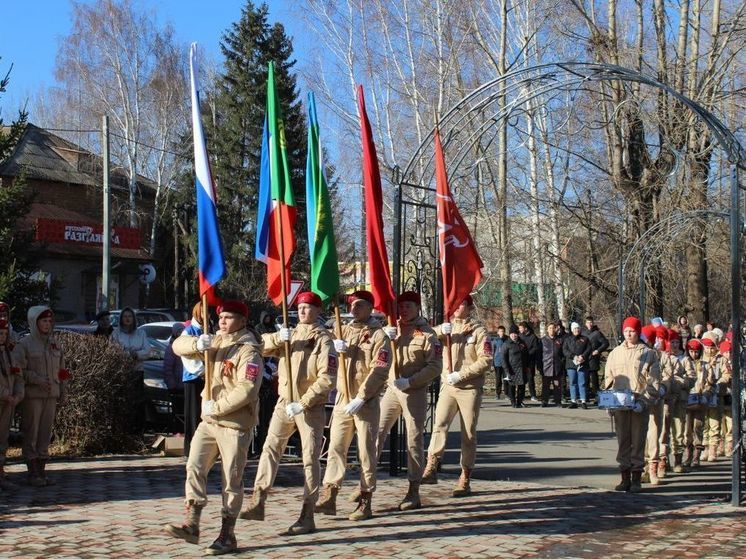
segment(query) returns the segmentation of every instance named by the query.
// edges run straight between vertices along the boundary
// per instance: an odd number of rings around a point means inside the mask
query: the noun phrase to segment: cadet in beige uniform
[[[678,332],[669,328],[669,338],[667,344],[667,353],[661,359],[662,376],[670,376],[670,389],[664,397],[664,413],[663,430],[660,441],[662,456],[667,459],[670,450],[673,454],[673,471],[677,473],[683,473],[683,454],[685,447],[685,437],[686,409],[689,387],[689,380],[683,365],[685,354],[681,348],[681,340]],[[658,477],[666,477],[666,463],[662,468],[659,461]],[[667,367],[671,371],[663,372]]]
[[[23,372],[25,388],[25,396],[21,406],[23,441],[23,455],[27,462],[30,484],[37,487],[54,484],[46,475],[45,470],[49,457],[48,449],[51,440],[57,405],[64,399],[69,371],[65,368],[62,350],[53,334],[54,314],[48,306],[33,306],[28,310],[27,317],[30,334],[22,338],[14,350],[14,359]]]
[[[405,418],[407,440],[407,470],[409,489],[399,506],[400,510],[421,508],[419,489],[424,468],[424,429],[426,417],[428,386],[442,371],[442,347],[435,333],[424,318],[420,317],[420,295],[409,290],[398,297],[399,324],[398,329],[385,326],[384,330],[393,341],[396,360],[389,373],[389,382],[381,402],[381,414],[378,433],[378,453],[379,457],[390,430],[401,415]]]
[[[0,318],[0,489],[12,489],[16,486],[7,480],[4,470],[10,427],[16,406],[24,399],[24,383],[21,369],[15,365],[11,352],[10,329],[8,321]]]
[[[380,322],[371,316],[374,300],[372,293],[365,291],[356,291],[347,298],[354,321],[342,327],[342,339],[334,339],[335,349],[346,360],[347,380],[339,372],[337,380],[337,394],[331,422],[329,448],[324,479],[324,493],[315,510],[328,515],[336,515],[336,498],[344,478],[348,452],[353,436],[357,432],[358,457],[361,465],[360,480],[360,496],[356,510],[348,517],[352,520],[364,520],[372,517],[371,501],[376,485],[377,445],[380,414],[380,395],[388,378],[392,357],[391,343]]]
[[[711,390],[711,377],[708,364],[703,358],[703,343],[698,339],[694,338],[687,341],[687,357],[684,361],[684,367],[689,380],[690,394],[695,394],[700,398]],[[701,454],[704,447],[703,435],[706,418],[705,404],[698,403],[687,406],[685,432],[687,451],[683,466],[687,468],[691,466],[699,467]]]
[[[719,366],[720,368],[717,383],[717,389],[722,401],[721,441],[723,448],[723,452],[726,457],[730,457],[733,452],[733,448],[732,427],[733,423],[732,414],[732,370],[731,355],[732,345],[730,340],[725,340],[719,344],[719,351],[720,355]]]
[[[629,316],[622,325],[624,341],[609,353],[605,370],[605,388],[617,391],[631,390],[635,398],[635,406],[633,410],[617,410],[613,411],[618,445],[617,461],[620,467],[622,480],[614,490],[637,492],[641,490],[641,475],[644,468],[644,455],[648,417],[647,408],[656,402],[659,396],[660,371],[657,352],[639,341],[641,326],[639,319]]]
[[[262,346],[253,332],[247,328],[248,307],[240,301],[226,301],[218,309],[219,331],[216,335],[180,336],[173,343],[174,352],[180,356],[196,359],[209,352],[209,358],[214,364],[210,390],[204,389],[202,395],[202,420],[193,435],[186,470],[185,498],[187,513],[184,525],[166,525],[167,534],[198,544],[200,514],[207,501],[207,475],[219,456],[221,461],[222,479],[222,525],[220,535],[206,551],[210,556],[234,552],[237,548],[234,527],[243,499],[243,473],[253,434],[258,418],[258,395],[263,371]]]
[[[704,349],[702,359],[706,361],[710,375],[710,385],[709,396],[715,400],[716,405],[707,405],[705,412],[705,422],[703,432],[703,439],[704,451],[702,459],[711,462],[716,461],[718,449],[721,441],[722,399],[719,393],[718,383],[721,375],[720,356],[718,352],[718,336],[713,332],[706,332],[701,339]]]
[[[279,357],[279,398],[275,407],[259,462],[252,501],[240,515],[242,519],[263,520],[267,494],[274,482],[280,459],[292,434],[297,430],[300,434],[305,478],[302,509],[299,520],[287,529],[287,535],[305,534],[315,531],[314,506],[318,498],[320,482],[320,458],[325,421],[325,404],[336,380],[337,370],[337,358],[330,333],[316,322],[322,305],[320,298],[312,292],[304,292],[297,296],[299,323],[295,329],[282,328],[281,332],[263,335],[265,356]],[[287,371],[287,364],[284,352],[284,342],[289,340],[291,347],[292,393]]]
[[[450,348],[453,371],[448,372],[448,360],[444,357],[440,392],[436,408],[433,429],[428,450],[428,462],[422,480],[423,484],[437,484],[437,470],[445,449],[449,427],[458,412],[461,425],[461,475],[457,485],[451,494],[455,497],[465,496],[470,493],[470,477],[476,460],[477,432],[477,425],[483,393],[485,377],[492,361],[492,348],[485,328],[470,317],[473,307],[473,299],[469,295],[455,311],[451,323],[445,323],[435,329],[440,340],[444,343],[448,334],[452,335]]]
[[[665,471],[666,455],[666,449],[661,444],[661,437],[665,439],[664,404],[666,395],[670,392],[673,372],[673,364],[665,350],[668,339],[668,329],[663,326],[657,326],[653,332],[652,339],[648,339],[648,345],[653,347],[658,353],[660,374],[659,397],[655,403],[651,402],[648,408],[649,416],[645,452],[645,456],[648,468],[642,475],[642,482],[654,485],[659,485],[659,467],[662,463]]]

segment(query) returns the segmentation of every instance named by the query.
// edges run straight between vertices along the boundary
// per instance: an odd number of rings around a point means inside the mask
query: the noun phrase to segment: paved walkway
[[[317,532],[308,536],[284,537],[277,535],[295,520],[300,508],[301,468],[296,463],[281,466],[276,487],[269,499],[266,522],[238,521],[237,533],[241,557],[354,558],[372,557],[421,558],[483,558],[552,557],[613,558],[746,557],[746,519],[743,512],[719,501],[696,496],[653,494],[648,488],[640,495],[621,494],[590,488],[578,488],[510,481],[475,480],[471,498],[452,499],[449,492],[455,477],[443,478],[437,486],[423,486],[424,509],[402,513],[394,508],[405,491],[406,480],[382,476],[374,501],[375,518],[359,524],[346,520],[346,513],[354,507],[341,498],[338,517],[316,516]],[[118,456],[84,460],[55,461],[49,467],[58,485],[37,490],[23,485],[14,494],[0,494],[0,557],[198,557],[219,531],[219,502],[213,497],[204,511],[201,546],[194,546],[164,536],[162,524],[181,519],[184,464],[180,458]],[[211,495],[219,494],[219,471],[214,468],[208,481]],[[16,463],[7,468],[13,479],[20,480],[23,467]],[[254,478],[256,463],[252,461],[246,471],[247,487]],[[352,485],[351,481],[342,491],[344,496]]]

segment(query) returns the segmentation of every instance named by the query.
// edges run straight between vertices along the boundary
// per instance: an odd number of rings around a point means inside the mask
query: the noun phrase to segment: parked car
[[[143,373],[145,408],[145,419],[147,428],[158,431],[173,432],[184,432],[183,411],[183,390],[170,390],[166,384],[163,367],[162,359],[151,359],[143,362]]]
[[[179,319],[173,314],[165,310],[149,309],[134,309],[136,317],[137,326],[150,323],[159,322],[177,321]],[[121,313],[120,309],[110,310],[110,322],[113,327],[118,327],[119,323],[119,318]],[[95,320],[90,323],[96,325]]]

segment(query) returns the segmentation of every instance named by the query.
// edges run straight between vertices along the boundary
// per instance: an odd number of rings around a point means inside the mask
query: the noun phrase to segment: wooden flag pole
[[[341,370],[344,380],[343,386],[344,394],[349,404],[350,400],[351,402],[349,387],[349,380],[347,372],[345,353],[342,353],[339,357]],[[337,338],[343,340],[342,333],[341,317],[337,298],[335,296],[334,307]]]
[[[203,356],[204,356],[205,372],[205,383],[206,393],[208,397],[208,400],[212,400],[211,384],[213,369],[213,363],[210,357],[210,352],[209,349],[204,351]],[[202,305],[201,311],[202,317],[202,332],[209,335],[209,311],[207,295],[203,293],[201,301]]]
[[[397,356],[397,349],[395,340],[391,340],[392,348],[392,364],[394,371],[394,377],[395,379],[399,378],[399,374]],[[390,313],[387,314],[388,325],[391,327],[396,327],[397,325],[395,322],[393,317],[394,315]]]
[[[286,283],[285,257],[284,250],[284,236],[282,227],[281,212],[281,207],[278,203],[276,210],[276,225],[279,235],[279,248],[281,267],[281,287],[282,305],[283,327],[288,328],[288,323],[287,292]],[[291,403],[295,401],[294,394],[291,361],[291,350],[290,341],[284,341],[284,351],[289,390],[289,395]]]

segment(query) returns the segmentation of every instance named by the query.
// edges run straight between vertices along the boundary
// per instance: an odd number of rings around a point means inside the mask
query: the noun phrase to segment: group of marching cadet
[[[718,456],[731,455],[733,450],[732,429],[732,332],[725,334],[718,328],[694,334],[684,316],[674,328],[667,328],[658,318],[643,327],[638,318],[628,317],[622,325],[624,341],[609,354],[605,370],[605,384],[607,389],[620,393],[631,393],[633,398],[626,407],[612,410],[619,447],[617,459],[621,470],[621,482],[614,488],[618,491],[640,492],[643,481],[656,485],[671,471],[681,473],[700,466],[702,459],[714,463]]]
[[[401,416],[406,424],[408,489],[398,506],[403,511],[421,508],[420,485],[437,483],[437,469],[444,452],[448,430],[457,413],[461,422],[461,474],[451,494],[455,497],[470,495],[470,477],[475,463],[477,426],[486,374],[493,367],[492,345],[485,328],[472,317],[473,300],[467,296],[447,322],[432,328],[420,314],[420,295],[409,290],[398,295],[398,325],[384,325],[372,316],[374,297],[369,291],[356,291],[347,297],[352,319],[337,338],[318,322],[323,303],[315,293],[305,292],[297,296],[298,325],[259,335],[249,324],[249,308],[242,301],[228,300],[217,308],[219,331],[215,334],[183,335],[174,339],[173,351],[184,358],[201,359],[212,365],[213,374],[202,395],[202,420],[192,438],[186,468],[186,518],[183,523],[166,525],[166,533],[196,545],[200,536],[200,515],[207,501],[207,474],[220,457],[222,473],[222,526],[219,536],[205,552],[215,555],[236,551],[235,523],[238,518],[263,522],[267,499],[288,441],[297,430],[301,440],[305,483],[300,517],[285,534],[303,534],[315,531],[314,514],[336,515],[338,493],[345,477],[348,450],[356,434],[361,480],[349,499],[357,505],[348,518],[357,521],[372,518],[372,495],[376,488],[376,468],[389,431]],[[684,322],[669,330],[659,319],[643,327],[638,318],[628,316],[622,326],[624,341],[609,353],[602,387],[610,393],[630,395],[625,404],[610,411],[614,418],[622,480],[614,489],[638,493],[644,480],[654,485],[671,470],[678,473],[732,452],[731,379],[731,340],[717,328],[703,333],[692,332]],[[13,408],[22,402],[24,453],[34,483],[47,484],[45,470],[56,406],[63,397],[69,373],[53,334],[54,315],[49,307],[32,307],[28,313],[30,334],[18,341],[8,320],[8,306],[0,302],[0,483],[5,481],[3,469]],[[244,468],[259,414],[259,392],[264,370],[264,358],[278,358],[278,398],[260,457],[251,500],[242,510]],[[440,375],[441,384],[427,457],[423,446],[429,386]],[[320,463],[329,394],[336,388],[336,398],[332,414],[326,470],[322,480]]]
[[[207,501],[206,486],[208,472],[220,456],[222,472],[222,526],[219,536],[205,552],[215,555],[236,551],[235,525],[238,518],[263,522],[267,500],[289,439],[296,431],[300,435],[305,483],[300,517],[286,530],[287,535],[306,534],[315,531],[315,513],[337,515],[337,497],[345,476],[348,450],[356,434],[361,478],[350,499],[357,506],[348,518],[357,521],[371,518],[378,460],[391,427],[402,416],[406,426],[408,489],[398,506],[403,511],[421,508],[420,484],[437,482],[437,464],[444,452],[448,427],[458,412],[462,420],[462,473],[452,493],[454,497],[470,495],[470,477],[475,462],[477,424],[486,373],[492,369],[492,349],[485,328],[472,319],[473,301],[467,296],[449,321],[433,329],[420,314],[420,295],[408,290],[397,297],[398,324],[386,326],[373,317],[374,297],[369,291],[356,291],[347,297],[353,320],[343,326],[337,339],[317,321],[323,304],[317,295],[308,291],[297,295],[298,326],[259,335],[248,325],[248,307],[240,301],[225,301],[218,309],[219,329],[216,335],[182,336],[173,341],[175,354],[196,359],[206,355],[214,368],[209,390],[203,392],[202,419],[192,439],[186,467],[186,517],[183,523],[164,527],[169,535],[197,544],[200,537],[200,515]],[[243,474],[252,434],[258,420],[258,397],[264,358],[277,358],[279,396],[259,460],[252,497],[243,509]],[[425,461],[424,439],[428,386],[440,375],[442,383],[428,455]],[[326,418],[325,405],[333,388],[337,390],[331,422],[326,470],[322,480],[320,462]],[[443,345],[450,346],[451,358],[443,360]],[[284,348],[289,343],[289,362]]]

